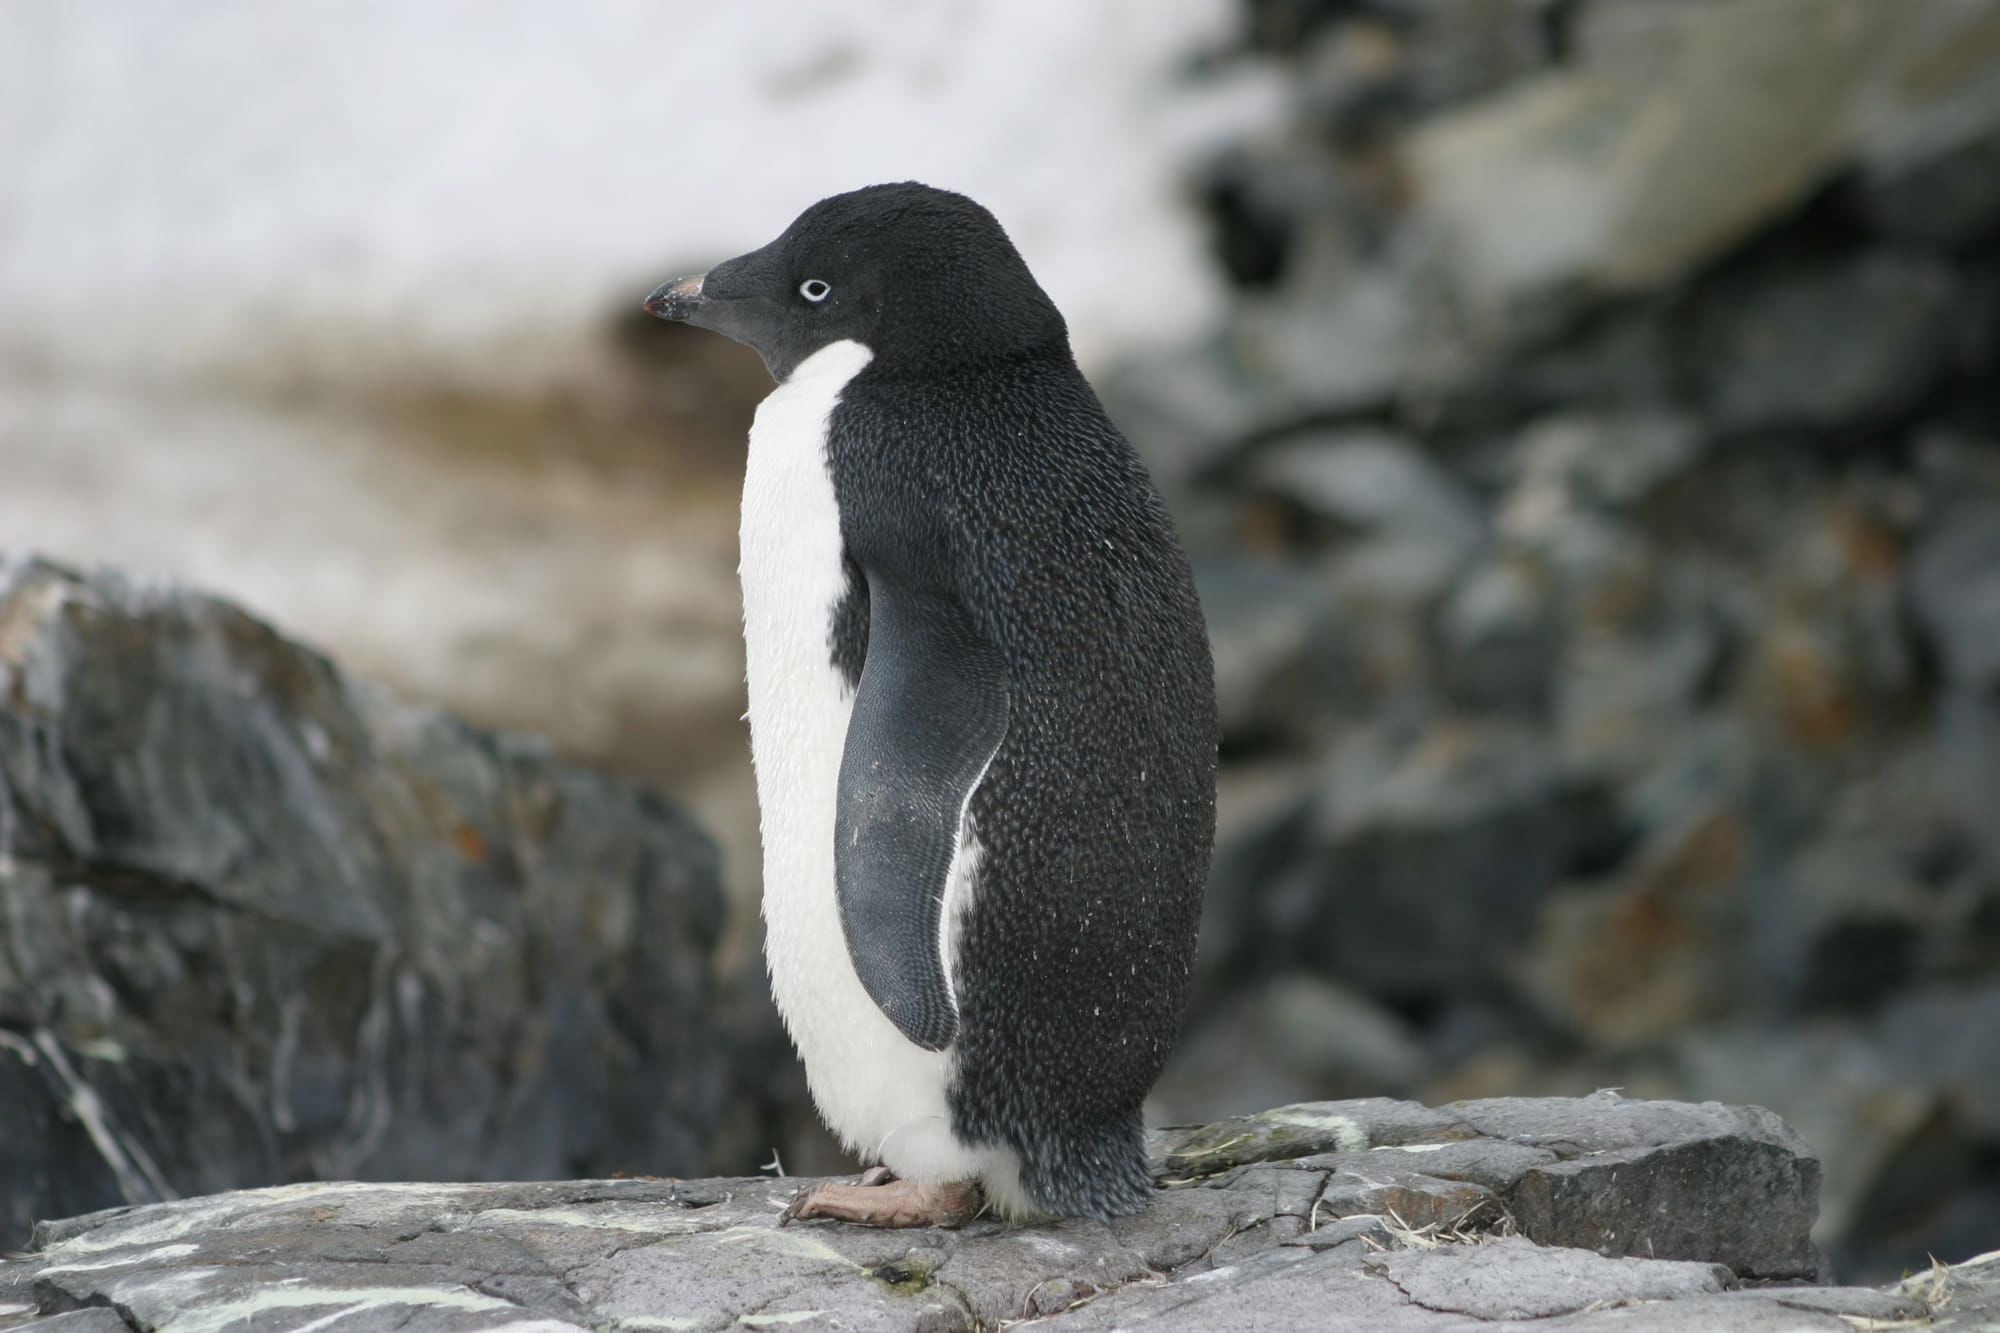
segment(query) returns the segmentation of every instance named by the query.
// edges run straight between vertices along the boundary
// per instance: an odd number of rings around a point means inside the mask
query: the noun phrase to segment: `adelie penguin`
[[[886,1169],[802,1193],[781,1219],[824,1217],[894,1226],[960,1222],[986,1205],[1009,1217],[1135,1214],[1154,1193],[1139,1113],[1178,1033],[1212,842],[1216,729],[1210,653],[1190,569],[1158,492],[1074,363],[1064,321],[992,214],[959,195],[907,182],[861,189],[815,203],[769,245],[654,291],[648,311],[722,333],[756,349],[777,382],[751,427],[740,531],[750,730],[761,814],[767,957],[775,997],[824,1120],[855,1154]]]

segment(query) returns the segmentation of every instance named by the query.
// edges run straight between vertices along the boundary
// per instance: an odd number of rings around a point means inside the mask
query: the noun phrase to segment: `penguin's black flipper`
[[[871,997],[909,1040],[928,1050],[943,1049],[955,1039],[958,1021],[943,958],[942,902],[967,802],[1008,729],[1008,684],[1004,657],[980,633],[955,596],[938,589],[913,589],[870,577],[867,650],[841,758],[835,850],[836,889],[845,940],[856,972]]]

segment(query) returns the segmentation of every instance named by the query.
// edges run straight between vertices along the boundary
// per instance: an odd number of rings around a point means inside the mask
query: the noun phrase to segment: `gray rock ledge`
[[[1757,1108],[1630,1101],[1605,1093],[1585,1099],[1472,1101],[1438,1109],[1381,1099],[1297,1105],[1154,1137],[1164,1191],[1145,1217],[1015,1228],[983,1219],[958,1230],[883,1232],[837,1224],[772,1225],[800,1180],[761,1178],[456,1185],[311,1183],[119,1209],[37,1226],[32,1254],[0,1262],[0,1330],[339,1330],[846,1328],[896,1330],[992,1329],[1031,1319],[1051,1328],[1590,1329],[1848,1329],[1914,1320],[1967,1329],[2000,1311],[2000,1260],[1992,1256],[1882,1290],[1810,1286],[1817,1262],[1808,1237],[1820,1175],[1812,1151],[1777,1118]]]

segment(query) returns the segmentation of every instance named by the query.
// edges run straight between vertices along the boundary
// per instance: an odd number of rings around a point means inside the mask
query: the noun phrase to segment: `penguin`
[[[1213,840],[1217,730],[1210,650],[1190,566],[1159,492],[1076,365],[1064,321],[993,214],[965,196],[911,182],[871,186],[816,202],[768,245],[652,291],[648,312],[724,334],[757,350],[776,383],[753,417],[743,489],[740,558],[751,741],[764,854],[765,956],[776,1002],[825,1123],[872,1170],[800,1193],[778,1222],[822,1218],[885,1226],[954,1225],[988,1208],[1011,1220],[1134,1215],[1154,1194],[1140,1111],[1178,1036]]]

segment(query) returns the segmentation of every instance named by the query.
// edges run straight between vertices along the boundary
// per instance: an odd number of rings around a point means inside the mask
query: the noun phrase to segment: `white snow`
[[[0,361],[171,380],[191,370],[280,361],[316,377],[450,355],[466,373],[558,374],[591,329],[675,271],[762,244],[814,198],[876,180],[914,178],[969,192],[996,210],[1072,322],[1086,359],[1115,345],[1172,338],[1211,312],[1216,296],[1195,223],[1178,196],[1188,149],[1268,101],[1239,87],[1202,99],[1168,95],[1174,66],[1233,22],[1231,0],[859,0],[807,5],[508,0],[330,0],[275,7],[244,0],[190,0],[172,5],[14,0],[0,12]]]

